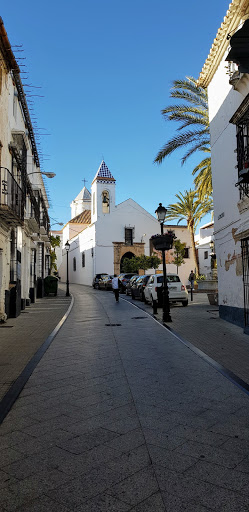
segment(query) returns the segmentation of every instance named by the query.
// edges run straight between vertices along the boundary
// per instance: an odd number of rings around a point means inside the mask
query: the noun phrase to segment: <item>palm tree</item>
[[[187,77],[183,80],[174,80],[170,97],[179,100],[181,104],[171,105],[162,110],[162,115],[166,120],[177,121],[181,125],[176,129],[181,133],[172,137],[163,147],[158,153],[154,161],[160,164],[168,156],[176,150],[180,148],[186,148],[187,150],[181,160],[182,166],[191,155],[199,151],[210,152],[210,138],[209,127],[208,104],[207,90],[199,86],[196,79],[192,77]],[[206,158],[195,168],[194,173],[206,166],[208,160],[209,173],[204,174],[200,172],[196,178],[198,181],[198,189],[202,187],[202,180],[209,179],[208,190],[212,190],[211,175],[211,158]]]
[[[187,225],[190,232],[191,239],[191,243],[194,251],[194,258],[197,276],[198,274],[198,263],[195,248],[194,234],[197,226],[201,219],[208,213],[212,211],[213,207],[212,199],[207,198],[200,202],[197,191],[189,189],[191,190],[183,192],[175,195],[178,200],[178,202],[169,205],[167,209],[166,219],[171,220],[178,219],[178,224],[183,220],[187,220]]]
[[[192,172],[193,175],[197,174],[194,180],[195,188],[198,193],[199,199],[202,200],[211,196],[212,194],[212,181],[211,162],[211,158],[207,157],[200,162],[194,169]],[[210,153],[210,151],[208,148],[207,152]]]

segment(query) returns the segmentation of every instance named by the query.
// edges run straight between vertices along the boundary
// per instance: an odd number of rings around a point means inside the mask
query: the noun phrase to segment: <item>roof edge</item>
[[[245,17],[245,20],[249,15],[249,0],[233,0],[230,4],[227,12],[215,38],[209,53],[198,79],[198,85],[205,88],[209,85],[229,45],[229,41],[226,36],[231,32],[236,31],[241,20]]]

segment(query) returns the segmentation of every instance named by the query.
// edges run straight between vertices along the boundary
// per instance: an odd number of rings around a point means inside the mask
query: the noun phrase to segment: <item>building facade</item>
[[[14,317],[19,315],[21,310],[35,300],[36,296],[42,296],[44,292],[43,285],[44,279],[49,271],[50,259],[48,200],[40,168],[39,158],[32,124],[20,75],[20,71],[11,47],[2,19],[0,17],[0,188],[0,321],[4,321],[8,317]]]
[[[103,160],[92,182],[91,193],[84,188],[71,204],[72,217],[77,211],[77,216],[72,218],[62,229],[62,257],[58,253],[58,261],[63,261],[58,269],[61,279],[66,282],[66,274],[67,270],[65,245],[68,239],[71,246],[68,254],[69,264],[69,281],[73,283],[92,285],[94,275],[98,273],[119,274],[122,270],[122,265],[124,258],[143,255],[150,256],[153,250],[150,237],[160,231],[160,226],[156,218],[154,217],[131,198],[117,205],[115,198],[116,181]],[[164,226],[174,230],[176,237],[186,244],[186,253],[185,264],[179,267],[179,275],[184,284],[188,284],[188,276],[193,266],[193,251],[190,240],[190,235],[186,226]],[[175,273],[178,269],[172,262],[172,255],[167,254],[167,271]],[[146,273],[154,273],[154,269],[152,269]]]
[[[209,112],[211,139],[211,157],[214,203],[214,227],[215,249],[217,260],[219,300],[219,311],[222,318],[241,326],[247,333],[249,325],[249,265],[248,261],[249,227],[249,177],[247,168],[249,167],[249,55],[249,0],[233,0],[221,25],[199,78],[199,85],[208,88]]]

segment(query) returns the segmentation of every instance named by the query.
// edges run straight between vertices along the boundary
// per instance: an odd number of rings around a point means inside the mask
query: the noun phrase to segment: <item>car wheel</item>
[[[184,307],[188,306],[188,300],[184,300],[186,301],[182,301],[182,306]]]
[[[134,293],[135,292],[131,291],[131,295],[132,299],[135,299]]]
[[[95,288],[99,290],[100,288],[99,284],[97,283],[95,286]]]
[[[126,288],[125,292],[126,296],[130,295],[128,294],[128,290]]]

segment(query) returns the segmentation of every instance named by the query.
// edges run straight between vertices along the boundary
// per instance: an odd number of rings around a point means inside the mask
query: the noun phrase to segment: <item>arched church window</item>
[[[109,192],[107,191],[103,191],[102,194],[102,209],[103,213],[109,213],[110,211],[110,205]]]
[[[76,271],[76,259],[74,256],[73,261],[73,271]]]
[[[93,194],[93,215],[95,215],[95,191]]]

